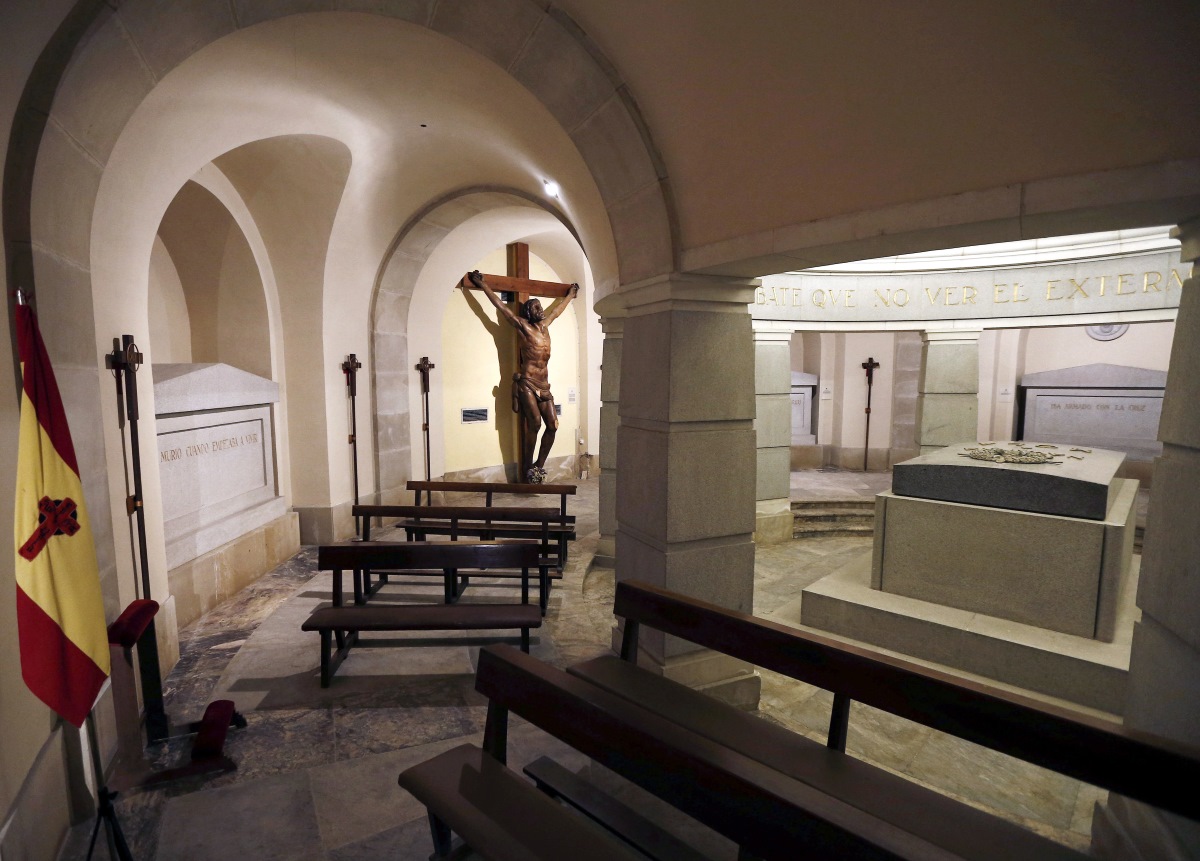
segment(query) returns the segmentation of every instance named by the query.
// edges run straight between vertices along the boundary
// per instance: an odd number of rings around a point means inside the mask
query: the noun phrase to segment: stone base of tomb
[[[295,512],[286,512],[281,516],[239,535],[234,539],[168,571],[169,592],[174,603],[178,627],[184,627],[299,552],[300,544],[299,515]]]
[[[1122,714],[1134,621],[1138,613],[1134,601],[1140,556],[1133,556],[1127,588],[1122,590],[1111,643],[1075,636],[871,588],[872,553],[864,552],[862,556],[805,589],[801,597],[768,616],[772,620],[928,665],[956,675],[979,678],[1026,693],[1032,693],[1117,716]]]
[[[875,536],[871,586],[882,591],[1078,636],[1108,641],[1113,638],[1120,594],[1127,588],[1135,532],[1137,481],[1113,478],[1107,486],[1107,513],[1099,520],[901,496],[889,491],[876,495]]]

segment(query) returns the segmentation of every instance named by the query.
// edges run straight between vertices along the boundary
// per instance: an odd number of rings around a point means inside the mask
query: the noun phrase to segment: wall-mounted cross
[[[350,397],[356,397],[356,383],[357,371],[362,368],[362,363],[358,361],[355,354],[352,352],[342,364],[341,367],[347,379],[347,384]]]
[[[873,381],[873,373],[875,369],[880,367],[880,363],[874,361],[873,357],[869,357],[866,362],[861,363],[861,367],[865,370],[868,388],[867,403],[865,410],[866,418],[866,425],[864,445],[863,470],[867,472],[868,466],[871,403],[871,397]]]
[[[422,384],[422,393],[428,394],[429,390],[429,374],[432,369],[436,368],[436,365],[430,361],[428,356],[423,356],[420,361],[414,368],[420,372]]]

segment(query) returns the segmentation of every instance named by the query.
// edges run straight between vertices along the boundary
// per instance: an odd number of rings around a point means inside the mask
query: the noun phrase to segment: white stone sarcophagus
[[[275,520],[286,512],[285,500],[278,496],[271,405],[279,400],[279,384],[224,364],[157,364],[153,368],[159,466],[168,569],[174,569]]]

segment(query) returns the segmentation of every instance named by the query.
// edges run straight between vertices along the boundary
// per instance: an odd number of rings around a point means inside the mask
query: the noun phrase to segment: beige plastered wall
[[[149,328],[151,340],[158,346],[158,358],[161,363],[192,363],[191,328],[186,299],[180,278],[174,262],[161,239],[157,237],[152,252],[149,279]]]
[[[210,172],[205,188],[224,187],[220,196],[246,237],[261,277],[271,333],[269,370],[285,389],[276,419],[283,466],[279,484],[294,501],[329,506],[350,497],[351,479],[345,444],[345,383],[338,367],[347,352],[367,353],[367,310],[381,256],[405,218],[453,188],[485,184],[539,193],[541,176],[555,176],[566,193],[562,208],[575,224],[606,290],[615,290],[617,259],[605,203],[560,118],[513,78],[496,72],[491,60],[425,27],[364,15],[297,16],[233,32],[171,69],[177,54],[138,29],[142,56],[109,10],[63,87],[65,124],[89,127],[89,135],[71,142],[57,126],[50,136],[34,198],[53,205],[35,214],[35,229],[49,225],[55,241],[66,236],[89,269],[75,274],[95,317],[84,321],[95,340],[79,339],[81,366],[99,369],[115,335],[132,334],[149,362],[186,357],[191,350],[164,346],[156,357],[153,333],[182,323],[149,319],[151,269],[166,282],[174,279],[155,252],[157,226],[170,201],[187,180]],[[38,814],[26,823],[0,823],[0,855],[8,857],[9,836],[36,820],[37,840],[55,842],[69,805],[46,796],[18,806],[19,784],[66,784],[62,741],[47,710],[28,696],[11,664],[3,676],[0,811],[21,806]],[[253,183],[237,182],[238,159],[223,156],[264,140],[299,136],[328,139],[349,152],[350,171],[319,170],[313,178],[326,182],[325,206],[289,207],[285,199],[264,200]],[[446,152],[431,164],[427,148],[406,159],[404,149],[421,150],[372,115],[372,106],[339,88],[347,82],[373,81],[382,93],[427,94],[442,118],[493,116],[491,137],[469,154]],[[17,98],[38,52],[71,4],[54,0],[5,11],[2,97],[5,140]],[[152,589],[163,595],[165,571],[157,470],[148,458],[144,478]],[[114,505],[108,563],[121,573],[107,602],[117,608],[135,597],[127,524]],[[91,436],[95,448],[109,453],[108,497],[123,500],[115,406],[106,389],[95,397],[104,434]],[[142,450],[154,450],[153,394],[148,373],[139,375]],[[276,232],[291,230],[310,238],[327,232],[292,261],[321,286],[313,295],[285,264],[301,240],[281,243]],[[319,453],[294,477],[289,472],[291,450]],[[118,104],[105,105],[87,81],[106,80]],[[15,441],[16,411],[3,411],[3,433]],[[15,637],[10,593],[0,603],[9,620],[3,635]],[[372,65],[392,60],[386,80],[371,73]],[[593,299],[591,267],[577,275]],[[456,100],[438,97],[438,84],[448,81]],[[8,403],[15,404],[14,370],[9,366]],[[370,392],[360,388],[360,410],[370,411]],[[84,174],[77,183],[53,183],[73,171]],[[252,151],[242,165],[268,162]],[[297,63],[276,64],[281,52]],[[191,34],[203,43],[216,34]],[[44,846],[31,857],[51,857]],[[245,254],[234,267],[246,272]],[[55,291],[44,284],[48,304]]]
[[[17,851],[30,853],[25,857],[53,858],[72,811],[67,750],[69,736],[80,737],[72,728],[65,728],[25,686],[21,675],[15,607],[15,594],[10,573],[0,589],[0,649],[7,659],[0,662],[0,856],[6,857]],[[24,5],[14,11],[0,30],[0,140],[9,140],[15,108],[40,50],[72,3],[60,0]],[[13,499],[19,419],[17,373],[12,350],[0,350],[0,448],[11,454],[0,460],[0,523],[13,523]],[[0,560],[14,559],[13,529],[0,529]],[[9,302],[0,303],[0,324],[5,332],[11,330]],[[4,249],[0,244],[0,261],[9,266]],[[4,563],[4,570],[11,572],[11,563]],[[36,815],[21,815],[23,811],[36,811]]]

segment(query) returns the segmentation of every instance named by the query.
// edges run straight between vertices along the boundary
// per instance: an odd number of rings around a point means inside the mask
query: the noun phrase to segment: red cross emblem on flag
[[[51,500],[47,495],[38,502],[39,525],[18,551],[22,557],[32,561],[45,546],[51,537],[62,534],[72,536],[81,528],[76,515],[77,504],[69,497],[59,500]]]

